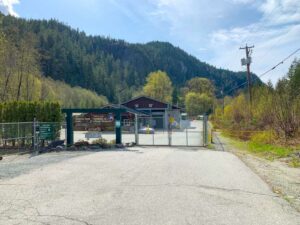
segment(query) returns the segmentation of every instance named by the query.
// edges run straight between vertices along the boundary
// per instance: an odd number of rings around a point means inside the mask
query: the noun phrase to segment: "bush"
[[[73,145],[76,147],[78,147],[89,146],[89,142],[81,140],[80,140]]]
[[[108,147],[108,143],[106,139],[102,138],[100,138],[95,140],[91,143],[94,145],[98,145],[103,148],[104,148]]]
[[[112,140],[108,143],[111,145],[115,145],[116,144],[116,140]]]
[[[259,155],[264,156],[270,159],[287,157],[294,151],[291,148],[287,147],[283,147],[269,144],[265,144],[250,142],[248,146],[249,151]]]
[[[9,102],[0,103],[0,122],[31,122],[36,118],[40,122],[61,122],[62,117],[60,104],[56,102],[40,102],[15,101]]]
[[[259,132],[255,132],[255,133],[251,135],[251,141],[255,143],[266,144],[274,144],[276,139],[276,136],[273,131],[261,131]]]

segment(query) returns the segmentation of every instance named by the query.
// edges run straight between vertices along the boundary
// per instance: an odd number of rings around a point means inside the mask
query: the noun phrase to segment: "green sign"
[[[47,123],[43,124],[40,124],[39,129],[39,138],[43,140],[52,140],[54,136],[54,128],[52,124],[48,124]]]
[[[121,126],[121,122],[118,120],[115,121],[115,126],[116,128],[120,128]]]

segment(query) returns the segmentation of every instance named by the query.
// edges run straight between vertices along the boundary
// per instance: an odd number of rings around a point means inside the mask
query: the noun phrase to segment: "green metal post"
[[[116,144],[122,144],[122,136],[121,132],[122,128],[121,119],[121,115],[120,111],[117,111],[115,114],[115,124],[116,140]]]
[[[135,114],[135,141],[136,145],[139,145],[139,141],[138,128],[138,116],[139,115]]]
[[[67,127],[66,125],[67,133],[67,146],[70,146],[74,144],[73,128],[73,124],[72,113],[70,112],[65,113],[67,114],[66,119],[67,125],[66,123]]]
[[[66,137],[67,141],[67,146],[73,145],[74,144],[73,127],[73,121],[72,114],[75,113],[113,113],[115,114],[115,118],[116,124],[115,123],[116,129],[116,141],[117,145],[122,143],[121,131],[122,127],[121,120],[121,113],[127,112],[125,111],[127,110],[121,108],[115,109],[109,109],[89,108],[82,109],[78,108],[75,108],[73,109],[62,109],[62,113],[66,113],[67,131]]]

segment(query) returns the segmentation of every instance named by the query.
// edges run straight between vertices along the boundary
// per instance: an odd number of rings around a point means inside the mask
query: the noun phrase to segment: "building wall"
[[[136,110],[136,111],[145,112],[149,114],[149,118],[146,118],[140,119],[139,124],[138,124],[140,129],[142,125],[143,126],[147,126],[148,125],[155,128],[156,129],[168,129],[169,125],[169,117],[171,117],[175,120],[177,125],[176,127],[180,128],[180,110],[177,106],[172,106],[170,111],[167,109],[170,107],[167,103],[161,102],[151,98],[144,96],[140,97],[132,100],[122,104],[123,105],[129,108]]]

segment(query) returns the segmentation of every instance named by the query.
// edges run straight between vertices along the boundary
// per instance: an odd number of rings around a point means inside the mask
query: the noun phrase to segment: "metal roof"
[[[144,112],[140,111],[130,108],[127,107],[123,105],[109,104],[103,107],[102,108],[102,109],[106,109],[111,108],[117,109],[119,108],[124,109],[128,112],[133,113],[131,114],[143,115],[148,116],[151,114]]]

